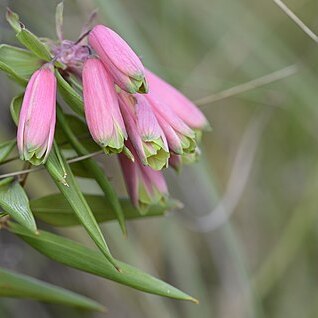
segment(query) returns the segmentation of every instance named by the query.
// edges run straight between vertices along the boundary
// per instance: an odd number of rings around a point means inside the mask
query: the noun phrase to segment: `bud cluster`
[[[195,161],[200,152],[197,144],[200,138],[202,130],[207,129],[209,125],[203,113],[188,99],[176,89],[144,67],[140,59],[123,39],[112,30],[102,25],[97,25],[88,34],[88,45],[82,45],[76,42],[62,40],[59,46],[52,47],[55,59],[67,65],[67,71],[78,76],[82,82],[85,119],[91,135],[95,142],[108,154],[118,154],[128,192],[133,203],[140,208],[162,201],[168,196],[168,190],[162,171],[170,165],[178,171],[182,164]],[[27,86],[21,110],[18,128],[18,146],[21,158],[37,165],[45,162],[50,151],[54,137],[56,98],[56,80],[52,63],[47,63],[33,74]]]

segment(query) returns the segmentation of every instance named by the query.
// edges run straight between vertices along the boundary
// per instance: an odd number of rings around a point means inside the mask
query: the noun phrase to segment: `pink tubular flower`
[[[116,91],[111,77],[107,72],[100,60],[96,58],[90,58],[85,61],[82,74],[83,84],[83,94],[85,115],[88,127],[93,138],[104,150],[107,154],[112,153],[118,153],[122,151],[124,147],[124,141],[127,137],[127,135],[122,116],[119,108]]]
[[[169,164],[172,168],[178,172],[180,172],[183,165],[186,164],[191,164],[197,161],[201,153],[200,149],[197,147],[194,152],[181,155],[172,154],[169,159]]]
[[[126,127],[129,139],[143,165],[148,165],[155,170],[160,170],[168,165],[169,151],[167,142],[164,134],[159,124],[153,111],[146,98],[142,95],[136,94],[135,97],[124,92],[119,93],[119,103]]]
[[[56,80],[53,67],[48,64],[46,64],[33,74],[27,86],[24,96],[19,118],[17,137],[17,143],[21,159],[29,161],[34,165],[38,165],[45,162],[51,150],[54,136],[56,117]]]
[[[116,84],[124,90],[130,93],[146,93],[148,90],[147,84],[144,73],[144,68],[139,58],[125,41],[114,31],[102,25],[96,25],[89,34],[89,43],[97,53],[108,71],[113,77]]]
[[[146,74],[149,84],[149,88],[152,93],[157,96],[159,100],[169,106],[189,127],[195,130],[209,129],[210,127],[208,122],[206,118],[202,112],[187,98],[180,92],[172,86],[163,80],[153,73],[146,69]]]
[[[146,96],[146,97],[149,102],[165,135],[168,143],[169,149],[176,154],[182,155],[186,153],[191,153],[195,151],[196,147],[196,136],[193,130],[184,123],[184,121],[179,118],[179,116],[164,103],[160,102],[154,94],[150,91]]]
[[[180,172],[182,165],[182,156],[180,155],[172,154],[169,159],[169,166],[171,167],[178,172]]]
[[[119,155],[119,159],[123,173],[124,178],[126,185],[127,190],[133,204],[137,207],[142,211],[147,211],[148,206],[153,204],[160,203],[165,200],[168,195],[168,191],[166,183],[163,175],[161,171],[156,171],[149,167],[143,165],[139,159],[135,151],[129,142],[127,146],[132,153],[135,157],[135,162],[133,162],[126,157],[122,154]]]

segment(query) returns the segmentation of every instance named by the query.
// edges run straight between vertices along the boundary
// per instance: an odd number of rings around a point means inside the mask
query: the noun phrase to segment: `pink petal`
[[[157,120],[155,115],[150,105],[144,95],[137,94],[136,97],[137,102],[135,107],[136,111],[138,129],[140,133],[144,140],[155,140],[161,137],[162,131]]]
[[[172,126],[172,128],[183,135],[194,138],[195,135],[191,128],[187,126],[183,120],[166,104],[162,102],[150,91],[146,96],[146,97],[151,105],[155,113],[160,115],[168,124]]]
[[[204,115],[191,101],[175,88],[166,82],[150,71],[146,69],[146,75],[149,85],[149,91],[156,95],[159,100],[166,104],[190,127],[194,129],[202,129],[208,127],[209,123]]]
[[[116,136],[116,127],[118,126],[121,130],[123,135],[127,137],[125,126],[120,111],[113,81],[100,60],[96,58],[90,58],[84,63],[83,72],[83,91],[85,114],[86,120],[93,139],[98,143],[105,146],[110,142],[110,140]]]
[[[39,159],[42,155],[50,150],[54,139],[49,136],[54,135],[55,123],[56,93],[56,79],[50,65],[47,64],[33,74],[27,86],[21,109],[19,121],[17,139],[19,150],[23,157],[25,152],[31,152],[36,151]]]
[[[119,95],[119,103],[121,111],[123,116],[130,142],[131,142],[133,147],[136,151],[138,156],[142,161],[145,165],[147,162],[147,158],[144,150],[142,141],[141,136],[138,130],[136,120],[136,116],[134,112],[134,97],[122,91]]]
[[[130,47],[117,33],[110,29],[102,25],[97,25],[92,30],[89,35],[89,42],[90,44],[98,54],[105,64],[109,67],[112,74],[119,71],[127,76],[137,79],[142,80],[144,72],[144,68],[139,58]]]

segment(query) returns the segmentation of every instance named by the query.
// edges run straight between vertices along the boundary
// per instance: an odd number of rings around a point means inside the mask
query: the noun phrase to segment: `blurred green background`
[[[142,58],[145,65],[172,83],[192,99],[196,100],[288,67],[294,74],[282,80],[204,105],[202,108],[212,125],[213,131],[204,135],[201,162],[184,168],[179,176],[170,170],[166,172],[171,194],[184,203],[184,208],[165,217],[130,222],[128,240],[123,238],[116,223],[103,226],[112,251],[116,257],[158,276],[198,298],[201,305],[188,304],[145,294],[90,275],[73,270],[48,260],[8,233],[0,232],[0,265],[53,283],[96,299],[108,308],[108,314],[87,313],[68,308],[21,300],[0,299],[0,318],[107,317],[197,318],[214,317],[221,318],[272,317],[318,317],[318,232],[317,228],[318,208],[318,118],[317,49],[315,43],[305,34],[271,1],[235,0],[65,0],[65,36],[70,39],[76,39],[83,23],[93,9],[99,8],[98,22],[111,26],[124,37]],[[17,12],[29,29],[39,36],[55,38],[54,11],[58,1],[24,0],[0,1],[0,42],[17,45],[14,34],[4,19],[6,5]],[[0,141],[15,137],[15,128],[9,116],[9,103],[19,88],[0,73]],[[286,4],[309,26],[318,32],[318,2],[314,0],[286,0]],[[44,173],[35,173],[28,181],[29,196],[35,197],[56,191]],[[114,158],[106,160],[105,170],[117,186],[119,193],[123,191],[122,179]],[[87,235],[79,228],[58,231],[63,234],[90,245]],[[1,167],[1,173],[23,168],[20,164]],[[96,191],[92,185],[82,180],[83,191]]]

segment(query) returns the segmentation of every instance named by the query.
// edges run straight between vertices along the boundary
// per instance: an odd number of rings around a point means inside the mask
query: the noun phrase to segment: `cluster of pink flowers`
[[[129,46],[117,33],[102,25],[97,25],[88,34],[89,52],[97,53],[84,56],[81,73],[85,116],[89,130],[94,141],[102,147],[107,154],[115,153],[119,155],[119,159],[128,191],[132,201],[136,206],[141,207],[159,202],[165,198],[168,194],[167,186],[161,170],[169,165],[178,170],[183,162],[193,162],[197,157],[200,151],[197,145],[203,130],[209,127],[208,121],[199,109],[188,99],[172,86],[145,68],[138,57]],[[20,115],[17,140],[21,158],[35,164],[44,163],[51,149],[54,136],[56,97],[56,80],[52,64],[48,63],[33,74],[27,86]]]

